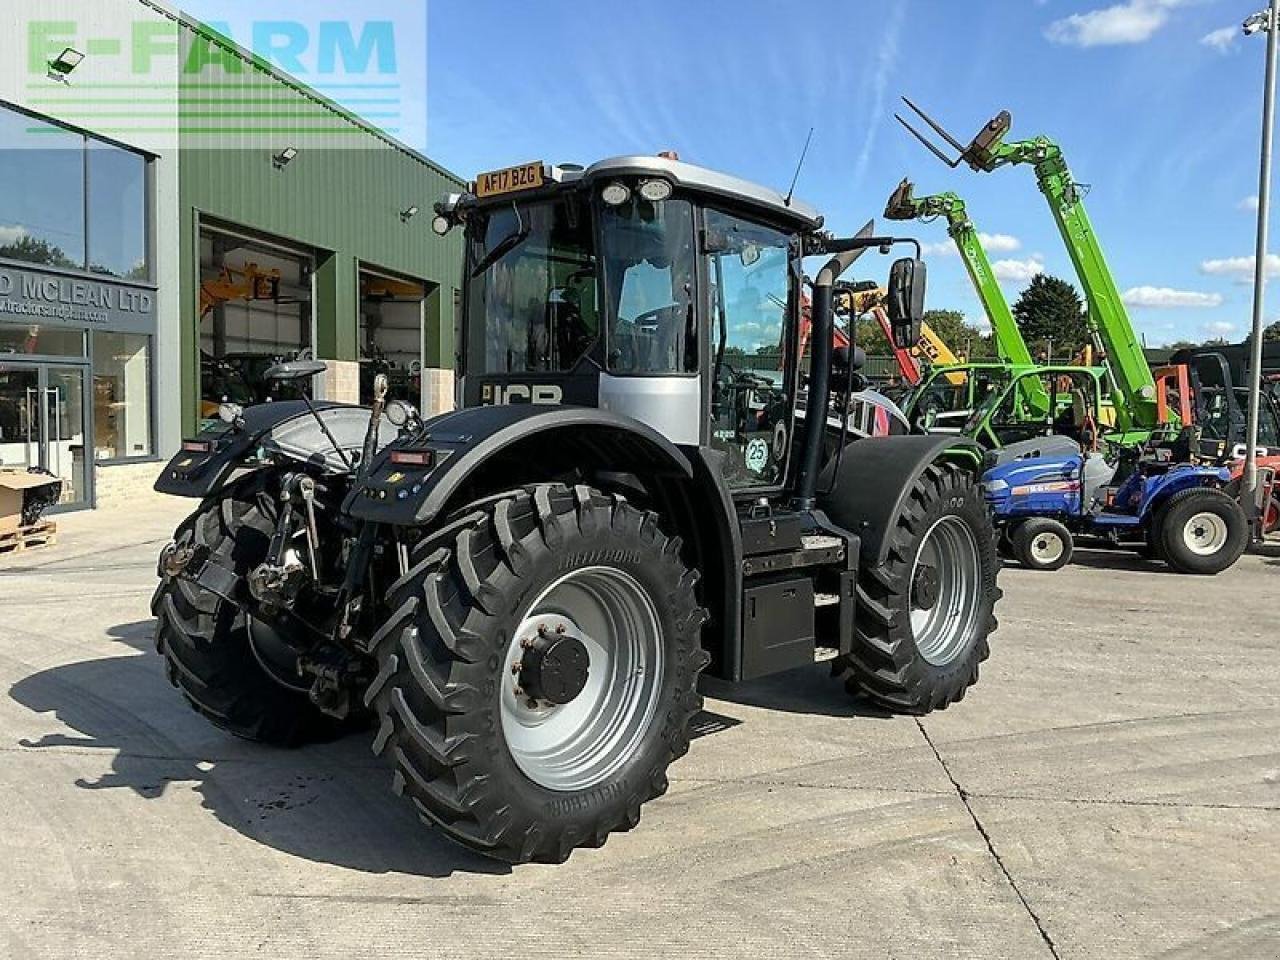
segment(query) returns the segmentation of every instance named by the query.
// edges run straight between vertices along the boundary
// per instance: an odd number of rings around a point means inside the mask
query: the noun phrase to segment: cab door
[[[727,454],[724,480],[733,491],[778,488],[785,482],[792,427],[791,387],[795,375],[789,326],[792,235],[716,210],[705,210],[701,254],[709,288],[711,381],[709,445]]]

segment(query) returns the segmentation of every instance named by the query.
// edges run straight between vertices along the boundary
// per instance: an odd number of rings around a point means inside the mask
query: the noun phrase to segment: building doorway
[[[59,508],[85,507],[92,504],[92,470],[88,469],[91,440],[86,399],[89,395],[90,369],[88,364],[0,362],[0,469],[42,470],[63,480]]]
[[[365,268],[359,274],[360,308],[359,343],[360,381],[359,402],[366,405],[372,402],[374,377],[381,372],[387,376],[390,384],[389,396],[420,407],[422,403],[423,314],[426,288],[421,282],[396,277]]]
[[[218,405],[226,400],[246,406],[271,400],[296,397],[296,385],[270,384],[262,378],[267,369],[278,362],[312,356],[312,281],[315,263],[312,255],[224,230],[202,227],[200,237],[200,310],[201,418],[215,417]]]

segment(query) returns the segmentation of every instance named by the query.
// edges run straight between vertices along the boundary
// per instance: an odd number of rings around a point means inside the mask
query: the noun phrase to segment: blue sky
[[[430,0],[425,19],[425,92],[414,63],[422,48],[420,0],[381,0],[371,6],[402,8],[401,70],[407,78],[398,134],[463,176],[527,159],[587,162],[614,154],[676,149],[682,158],[786,189],[807,130],[817,128],[797,193],[823,210],[835,230],[853,230],[881,210],[900,177],[911,176],[922,193],[953,189],[966,198],[978,229],[996,236],[991,254],[1011,299],[1037,268],[1072,279],[1071,266],[1028,168],[983,175],[944,167],[899,129],[892,116],[901,93],[930,109],[965,140],[1002,107],[1014,114],[1013,137],[1047,134],[1061,142],[1076,179],[1091,186],[1086,203],[1137,326],[1152,345],[1180,338],[1242,337],[1248,324],[1264,40],[1240,36],[1239,25],[1263,0],[852,0],[826,7],[746,0],[651,0],[641,5],[485,0]],[[365,17],[365,5],[231,0],[185,0],[190,13],[208,19]],[[976,322],[982,312],[940,223],[917,228],[931,246],[930,306],[959,308]]]

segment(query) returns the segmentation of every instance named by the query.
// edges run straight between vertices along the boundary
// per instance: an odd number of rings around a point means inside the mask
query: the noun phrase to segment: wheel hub
[[[919,610],[931,610],[938,602],[940,590],[940,581],[937,568],[931,565],[922,564],[917,567],[912,588],[914,605]]]
[[[552,631],[541,625],[535,636],[521,641],[522,652],[518,677],[521,690],[533,700],[562,705],[572,702],[585,688],[589,677],[590,658],[586,646],[580,638],[568,632],[562,623]]]

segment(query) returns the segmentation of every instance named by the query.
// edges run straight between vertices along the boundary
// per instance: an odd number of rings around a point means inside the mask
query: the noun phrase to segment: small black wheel
[[[413,801],[421,817],[468,847],[505,861],[563,862],[577,846],[601,846],[610,833],[636,826],[642,805],[667,790],[667,767],[689,749],[688,722],[701,706],[695,680],[708,659],[699,642],[705,614],[695,599],[696,574],[681,560],[681,541],[663,534],[656,515],[589,488],[543,485],[480,501],[415,546],[411,571],[392,588],[391,617],[374,638],[379,671],[365,695],[381,722],[372,748],[394,765],[393,788]]]
[[[996,580],[1000,564],[996,555],[995,532],[981,489],[971,475],[953,464],[938,462],[927,468],[910,490],[890,532],[886,562],[860,564],[852,651],[835,662],[836,671],[844,669],[847,690],[893,712],[923,714],[961,700],[978,677],[979,665],[989,654],[988,638],[997,625],[993,610],[1000,593]]]
[[[1156,514],[1150,536],[1158,540],[1165,559],[1177,572],[1204,575],[1216,574],[1233,565],[1247,547],[1249,538],[1248,521],[1241,506],[1223,491],[1212,488],[1196,488],[1176,493]]]
[[[165,576],[162,570],[162,580],[152,600],[152,613],[157,617],[156,648],[165,659],[168,678],[194,708],[216,726],[243,738],[285,747],[334,739],[358,724],[358,720],[340,721],[322,712],[310,701],[307,690],[289,670],[290,649],[279,628],[251,618],[241,607],[185,578]],[[266,557],[276,517],[275,501],[257,480],[224,490],[204,503],[176,530],[174,542],[179,549],[194,548],[208,552],[211,560],[236,573],[232,594],[249,595],[245,577]]]
[[[1058,570],[1070,562],[1073,554],[1073,536],[1061,522],[1051,518],[1035,517],[1023,521],[1017,529],[1012,542],[1013,554],[1020,564],[1030,569],[1048,571]]]

